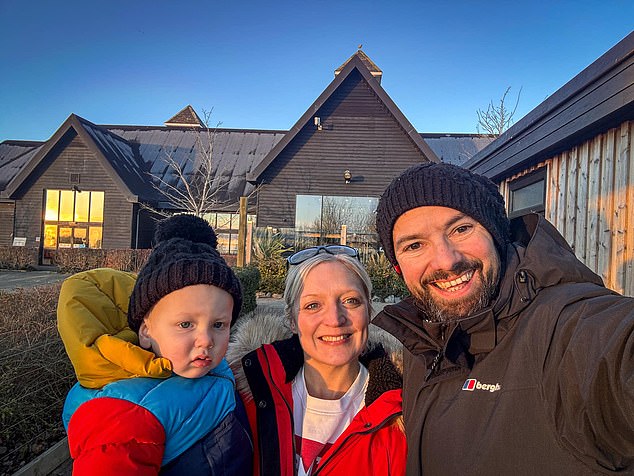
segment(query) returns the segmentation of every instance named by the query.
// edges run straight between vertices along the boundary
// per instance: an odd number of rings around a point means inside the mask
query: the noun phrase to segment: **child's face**
[[[217,366],[225,355],[228,346],[233,306],[233,299],[229,293],[212,285],[201,284],[188,286],[172,292],[160,299],[149,312],[138,330],[141,347],[150,348],[158,356],[169,359],[172,363],[174,373],[187,378],[200,378]]]

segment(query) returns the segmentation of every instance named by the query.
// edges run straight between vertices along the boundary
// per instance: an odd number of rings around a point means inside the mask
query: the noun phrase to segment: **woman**
[[[406,446],[401,414],[401,374],[399,370],[400,345],[376,328],[372,331],[382,335],[377,339],[368,339],[371,311],[371,283],[353,248],[335,245],[304,249],[288,258],[289,268],[284,296],[286,317],[292,334],[281,325],[279,318],[257,315],[237,325],[228,357],[236,374],[239,390],[245,402],[255,440],[255,475],[304,475],[319,476],[343,474],[384,475],[401,475],[405,473]],[[259,345],[274,340],[272,344]]]

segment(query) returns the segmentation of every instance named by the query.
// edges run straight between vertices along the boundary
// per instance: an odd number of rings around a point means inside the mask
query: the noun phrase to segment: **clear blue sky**
[[[383,87],[419,132],[476,132],[477,110],[500,98],[508,85],[513,99],[522,87],[516,120],[522,117],[632,31],[634,27],[634,1],[416,1],[327,0],[227,1],[119,0],[97,1],[0,0],[0,139],[47,140],[72,112],[98,124],[160,125],[189,103],[200,113],[213,108],[212,125],[221,122],[223,127],[259,129],[289,129],[333,79],[333,73],[362,43],[364,52],[383,70]]]

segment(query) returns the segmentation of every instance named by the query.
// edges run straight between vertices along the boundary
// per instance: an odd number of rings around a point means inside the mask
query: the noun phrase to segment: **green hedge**
[[[242,315],[252,311],[256,308],[256,292],[260,285],[260,272],[258,268],[254,266],[249,266],[241,268],[233,268],[242,285],[243,293],[243,304],[241,314]]]

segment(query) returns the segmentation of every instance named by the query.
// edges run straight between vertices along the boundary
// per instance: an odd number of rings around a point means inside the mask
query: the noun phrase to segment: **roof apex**
[[[337,76],[354,57],[357,57],[368,70],[372,76],[376,78],[380,82],[382,75],[382,71],[368,56],[361,48],[361,45],[359,45],[359,49],[344,62],[340,67],[335,70],[334,74]]]
[[[165,126],[180,127],[203,127],[204,125],[200,118],[195,111],[191,105],[188,105],[185,107],[175,115],[166,121],[164,122]]]

